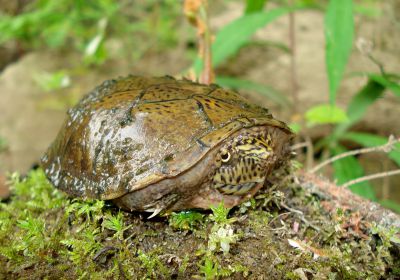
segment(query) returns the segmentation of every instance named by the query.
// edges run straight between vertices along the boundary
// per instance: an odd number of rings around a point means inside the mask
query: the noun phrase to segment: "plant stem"
[[[203,61],[203,68],[199,78],[199,82],[205,84],[210,84],[214,82],[214,74],[212,64],[212,36],[209,25],[208,14],[208,0],[185,0],[184,5],[184,11],[190,23],[197,29],[198,45],[198,52]]]
[[[382,151],[387,153],[391,151],[393,149],[393,145],[400,142],[400,138],[395,139],[393,136],[390,136],[388,142],[380,146],[377,146],[373,147],[354,150],[343,153],[333,157],[321,163],[309,171],[312,173],[314,173],[319,170],[323,167],[336,161],[343,158],[350,156],[363,154],[367,153],[374,152]]]
[[[306,147],[310,146],[309,145],[309,143],[307,142],[300,142],[302,143],[297,143],[293,145],[290,147],[292,151]]]
[[[293,11],[289,13],[289,45],[291,52],[290,74],[291,87],[291,91],[293,100],[293,113],[295,114],[297,113],[298,95],[298,83],[297,76],[296,55],[296,48],[295,19],[295,15]],[[293,1],[290,1],[290,4],[293,5]]]
[[[203,20],[205,29],[204,28],[203,34],[200,34],[199,40],[203,41],[203,70],[200,77],[200,83],[209,84],[214,83],[214,75],[212,63],[212,44],[211,33],[209,25],[208,12],[208,4],[207,0],[203,0],[203,6],[201,15]]]
[[[388,177],[384,177],[382,181],[382,194],[381,198],[385,200],[390,199],[390,180]],[[383,163],[383,170],[389,170],[390,160],[387,158],[386,157]]]
[[[280,205],[285,209],[292,213],[299,215],[301,221],[302,221],[308,226],[314,229],[319,232],[321,232],[321,229],[317,226],[313,224],[307,220],[305,219],[304,214],[302,211],[292,208],[288,206],[284,203],[282,202]]]
[[[366,181],[367,181],[384,177],[387,177],[395,175],[400,174],[400,169],[396,169],[398,170],[395,170],[379,173],[374,174],[365,176],[349,181],[342,185],[340,186],[346,188],[352,185]]]

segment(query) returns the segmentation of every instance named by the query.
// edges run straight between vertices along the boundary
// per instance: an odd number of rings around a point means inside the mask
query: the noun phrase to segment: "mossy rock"
[[[190,279],[194,277],[203,279],[400,279],[400,256],[398,249],[392,245],[398,228],[380,227],[358,217],[356,213],[339,209],[329,212],[319,198],[303,188],[288,177],[277,187],[266,188],[251,201],[234,208],[230,211],[220,206],[209,212],[183,212],[164,217],[149,219],[141,213],[130,213],[121,211],[112,205],[96,200],[86,201],[70,200],[48,183],[41,169],[30,172],[22,181],[15,174],[11,179],[13,196],[6,202],[0,203],[0,279]]]

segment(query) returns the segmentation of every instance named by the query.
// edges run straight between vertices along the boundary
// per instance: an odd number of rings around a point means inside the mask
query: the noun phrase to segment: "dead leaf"
[[[289,245],[300,250],[304,252],[309,252],[313,254],[313,258],[316,259],[317,259],[320,257],[326,257],[327,255],[327,254],[323,252],[323,250],[316,248],[313,247],[309,245],[303,241],[291,239],[288,239],[288,241]]]

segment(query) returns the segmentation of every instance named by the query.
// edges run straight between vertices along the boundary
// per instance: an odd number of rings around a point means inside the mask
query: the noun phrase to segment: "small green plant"
[[[400,244],[400,237],[399,239],[400,228],[396,227],[384,228],[375,224],[373,224],[371,228],[371,232],[374,234],[378,234],[382,241],[382,246],[388,248],[392,247],[392,243],[396,244]]]
[[[17,246],[17,250],[22,251],[24,255],[29,256],[34,256],[37,252],[30,251],[34,248],[34,250],[40,250],[44,248],[45,244],[46,243],[42,241],[45,239],[45,226],[44,221],[38,218],[33,218],[32,216],[28,216],[23,220],[18,220],[17,225],[20,229],[24,231],[25,233],[21,242]]]
[[[217,224],[229,224],[235,221],[237,219],[233,218],[229,219],[228,216],[229,213],[231,209],[229,208],[225,208],[223,201],[218,204],[218,206],[211,206],[211,209],[213,213],[209,216],[210,220],[214,221]]]
[[[12,204],[0,203],[0,254],[13,261],[17,265],[24,261],[39,259],[47,259],[47,252],[51,252],[55,249],[50,246],[53,236],[46,229],[53,224],[46,221],[42,216],[47,211],[53,211],[64,206],[67,202],[62,194],[55,190],[48,182],[42,170],[36,170],[30,172],[27,177],[23,179],[16,173],[12,174],[10,178],[10,182],[12,194],[11,198]],[[20,211],[16,211],[16,209],[24,209]],[[12,230],[12,235],[9,234]]]
[[[243,276],[247,276],[248,273],[246,268],[240,264],[230,265],[227,267],[222,267],[218,260],[215,256],[209,255],[211,256],[205,256],[199,264],[198,264],[200,275],[193,276],[195,277],[193,278],[210,280],[223,278],[228,277],[235,273],[243,272]]]
[[[223,201],[217,206],[212,206],[211,209],[213,213],[208,218],[215,223],[214,224],[211,229],[208,239],[208,252],[213,252],[219,249],[225,254],[229,252],[230,248],[230,245],[236,243],[239,239],[239,235],[234,233],[234,231],[230,224],[236,221],[236,218],[228,218],[228,216],[230,209],[225,207]]]
[[[196,211],[182,211],[180,212],[171,214],[168,220],[169,221],[169,225],[173,228],[181,230],[189,230],[193,231],[194,229],[199,227],[202,223],[203,221],[204,215]]]
[[[204,279],[209,280],[216,279],[218,275],[219,265],[218,263],[209,258],[205,258],[204,261],[204,263],[199,265],[199,271],[204,277]]]
[[[145,269],[146,269],[147,273],[146,272],[147,277],[157,278],[168,274],[168,270],[160,260],[156,252],[150,253],[145,253],[139,250],[137,253],[138,253],[138,258],[141,262]]]
[[[26,205],[27,211],[31,211],[39,213],[47,209],[55,209],[61,207],[65,202],[65,198],[63,194],[54,189],[54,187],[48,182],[46,177],[43,171],[40,169],[37,171],[33,171],[29,172],[28,177],[22,180],[18,173],[13,173],[10,178],[11,190],[14,196],[21,198],[14,203]]]
[[[113,215],[109,212],[107,212],[103,218],[102,227],[110,230],[115,231],[114,238],[116,238],[121,241],[125,239],[124,238],[123,236],[125,231],[131,227],[132,227],[132,225],[126,226],[125,225],[122,212],[118,212],[118,214],[117,215]]]
[[[92,259],[95,253],[101,248],[101,244],[98,239],[98,236],[100,232],[99,228],[91,227],[85,227],[78,238],[71,238],[65,239],[60,241],[61,244],[65,245],[65,249],[61,252],[69,256],[70,260],[76,265],[83,266],[86,264],[88,258]]]
[[[229,252],[231,244],[232,244],[236,243],[239,239],[239,235],[234,233],[233,228],[229,225],[224,225],[215,230],[212,230],[211,234],[209,235],[208,242],[208,251],[213,252],[219,249],[225,254]]]
[[[237,271],[233,269],[228,269],[221,266],[218,261],[215,254],[217,251],[221,251],[226,255],[229,251],[232,244],[236,243],[239,239],[239,235],[235,233],[230,223],[236,222],[236,218],[228,218],[228,216],[230,209],[225,207],[223,202],[222,202],[216,206],[212,206],[211,209],[213,213],[209,215],[208,220],[214,222],[213,226],[211,228],[207,238],[207,248],[201,247],[198,253],[203,256],[202,260],[198,264],[200,272],[202,276],[197,275],[196,278],[212,279],[216,279],[222,276],[228,276]]]
[[[66,208],[66,215],[76,214],[78,217],[82,217],[82,216],[86,218],[86,221],[91,221],[96,222],[103,218],[103,214],[102,210],[104,206],[104,201],[100,200],[93,200],[89,199],[84,201],[79,199],[74,199],[70,205]]]

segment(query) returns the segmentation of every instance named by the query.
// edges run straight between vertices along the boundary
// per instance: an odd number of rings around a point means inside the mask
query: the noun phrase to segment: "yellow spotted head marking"
[[[236,149],[242,156],[251,158],[260,159],[267,159],[270,154],[272,150],[272,149],[269,143],[268,145],[268,140],[263,139],[265,138],[259,137],[261,138],[249,138],[243,141],[245,142],[236,146]]]
[[[244,195],[253,187],[258,183],[262,183],[265,179],[265,167],[271,159],[273,151],[271,144],[271,138],[269,134],[265,137],[259,136],[240,136],[233,140],[233,142],[221,149],[217,159],[217,168],[213,178],[213,186],[221,192],[225,194]]]

